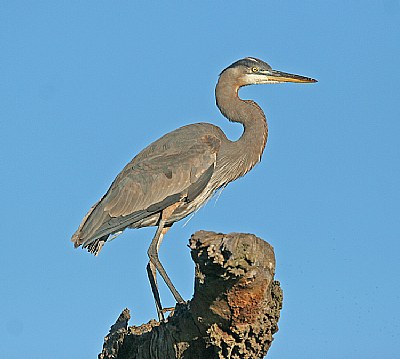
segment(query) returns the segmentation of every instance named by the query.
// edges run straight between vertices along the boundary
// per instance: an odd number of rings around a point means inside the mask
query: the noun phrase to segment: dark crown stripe
[[[247,57],[243,59],[241,59],[233,63],[221,72],[221,73],[228,69],[233,68],[240,66],[251,67],[256,66],[260,67],[264,69],[271,69],[270,65],[259,59],[252,57]]]

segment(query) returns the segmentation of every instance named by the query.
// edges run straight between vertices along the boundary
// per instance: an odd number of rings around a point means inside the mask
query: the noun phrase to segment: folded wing
[[[100,238],[104,242],[109,235],[123,230],[128,227],[160,212],[165,208],[178,201],[187,202],[192,201],[203,191],[213,174],[220,142],[217,137],[210,135],[204,135],[197,139],[180,143],[173,146],[169,142],[162,143],[147,149],[137,156],[122,170],[101,200],[93,206],[82,222],[72,239],[76,247],[80,245],[87,247]]]

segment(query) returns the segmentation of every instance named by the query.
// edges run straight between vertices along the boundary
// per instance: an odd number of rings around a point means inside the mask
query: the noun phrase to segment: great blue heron
[[[185,302],[175,288],[158,258],[158,251],[163,237],[175,222],[182,219],[199,208],[219,189],[250,171],[260,160],[267,141],[268,129],[265,116],[258,104],[251,100],[243,100],[238,97],[240,86],[286,82],[311,83],[317,81],[310,78],[273,70],[267,63],[255,58],[247,57],[232,64],[221,72],[215,91],[217,105],[223,115],[232,122],[240,122],[244,127],[243,135],[236,141],[230,141],[219,127],[208,123],[198,123],[185,126],[170,132],[148,146],[129,162],[116,178],[106,193],[89,211],[71,239],[76,247],[81,245],[96,256],[110,235],[115,235],[127,228],[137,228],[157,225],[157,230],[148,250],[149,262],[147,270],[160,321],[164,318],[156,281],[156,270],[160,274],[178,303]]]

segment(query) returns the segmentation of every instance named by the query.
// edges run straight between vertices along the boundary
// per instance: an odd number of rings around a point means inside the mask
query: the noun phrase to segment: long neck
[[[268,127],[265,116],[261,108],[253,101],[240,99],[238,93],[240,86],[237,82],[230,79],[230,77],[222,73],[216,87],[216,103],[222,114],[231,121],[243,124],[244,130],[240,138],[236,141],[230,142],[227,148],[227,153],[223,154],[225,161],[230,161],[231,163],[226,165],[233,165],[236,174],[232,176],[232,180],[242,176],[255,166],[254,165],[260,161],[267,141],[268,131]]]

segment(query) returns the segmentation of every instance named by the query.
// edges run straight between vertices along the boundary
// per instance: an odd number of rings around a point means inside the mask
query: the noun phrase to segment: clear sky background
[[[317,84],[304,85],[292,84],[255,86],[241,89],[240,97],[255,99],[265,111],[270,127],[270,135],[262,163],[243,178],[229,185],[216,203],[214,199],[184,226],[182,220],[167,234],[159,255],[178,290],[188,300],[193,294],[194,267],[187,244],[191,234],[201,229],[223,232],[251,232],[274,245],[277,259],[277,275],[285,294],[279,329],[268,358],[400,358],[399,203],[400,148],[399,73],[400,43],[400,4],[398,0],[340,2],[318,1],[211,1],[195,2],[81,1],[13,1],[0,2],[0,134],[2,243],[0,253],[0,337],[2,358],[94,358],[101,350],[103,338],[124,307],[131,308],[132,324],[140,324],[157,317],[146,274],[147,250],[155,228],[128,231],[104,247],[97,259],[82,249],[74,250],[70,238],[89,208],[104,194],[114,177],[136,153],[163,134],[187,123],[210,122],[221,126],[231,139],[239,138],[241,126],[226,122],[215,106],[214,87],[221,69],[246,56],[258,57],[270,63],[273,68],[319,79]],[[171,294],[162,285],[161,294],[165,307],[174,304]]]

